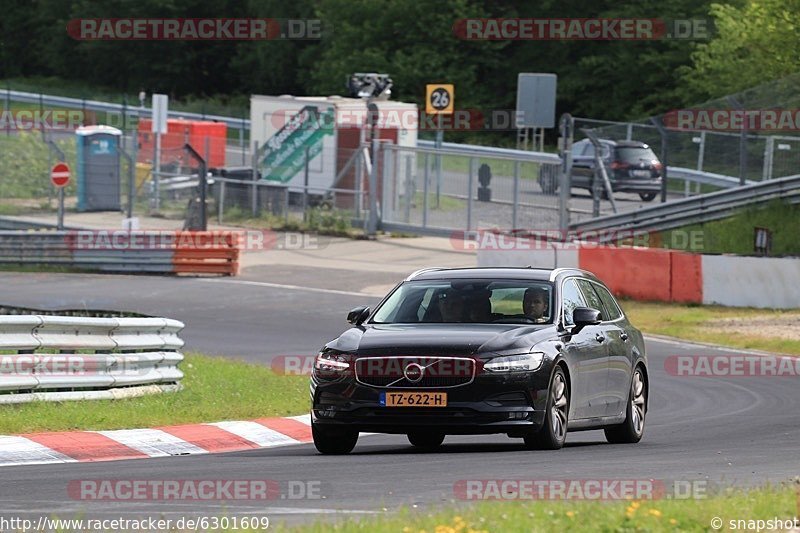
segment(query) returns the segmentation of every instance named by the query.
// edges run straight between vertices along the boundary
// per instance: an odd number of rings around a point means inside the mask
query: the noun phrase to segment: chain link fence
[[[576,141],[584,137],[581,128],[593,129],[599,137],[616,140],[633,140],[648,143],[660,157],[665,155],[669,166],[729,176],[742,182],[754,182],[794,175],[800,173],[800,115],[798,111],[798,88],[800,84],[800,73],[737,93],[682,110],[674,110],[654,118],[631,122],[615,122],[576,118]],[[673,177],[668,180],[669,191],[683,191],[687,195],[713,190],[713,186],[684,183]],[[663,135],[653,121],[658,121],[666,127]]]

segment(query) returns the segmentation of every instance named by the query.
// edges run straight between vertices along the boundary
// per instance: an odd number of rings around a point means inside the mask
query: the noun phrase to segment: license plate
[[[446,407],[447,403],[447,393],[443,392],[380,392],[380,405],[387,407]]]
[[[651,177],[651,171],[649,170],[633,170],[631,173],[634,177],[647,178]]]

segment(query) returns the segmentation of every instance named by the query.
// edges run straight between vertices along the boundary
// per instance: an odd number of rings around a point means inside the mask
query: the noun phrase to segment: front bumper
[[[549,385],[549,370],[540,369],[536,372],[524,372],[504,374],[479,374],[470,384],[449,388],[425,388],[418,391],[448,393],[447,407],[386,407],[380,405],[380,393],[391,389],[363,385],[350,377],[332,381],[319,379],[313,375],[311,382],[312,406],[312,421],[315,425],[347,427],[363,432],[404,434],[413,431],[435,431],[450,434],[478,434],[507,433],[518,436],[539,428],[543,425]]]

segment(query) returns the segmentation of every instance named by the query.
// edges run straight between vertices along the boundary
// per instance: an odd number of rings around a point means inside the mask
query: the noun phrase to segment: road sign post
[[[69,184],[70,178],[70,171],[68,165],[65,163],[61,162],[56,164],[52,167],[50,176],[51,182],[58,190],[58,201],[57,230],[64,230],[64,188]]]
[[[437,127],[435,141],[435,148],[438,150],[442,148],[443,142],[443,131],[441,119],[441,115],[447,114],[452,115],[454,108],[454,84],[428,84],[426,87],[426,105],[425,112],[429,115],[437,115]],[[436,169],[436,208],[440,208],[440,200],[442,176],[442,167],[441,156],[437,153],[435,157],[434,162]]]

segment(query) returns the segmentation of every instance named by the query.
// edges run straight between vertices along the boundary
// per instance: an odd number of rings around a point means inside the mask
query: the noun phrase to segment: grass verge
[[[786,338],[776,335],[778,329],[790,327],[790,321],[800,321],[800,313],[793,311],[715,306],[706,306],[625,300],[620,303],[634,325],[645,333],[666,335],[692,341],[712,343],[736,348],[762,350],[771,352],[800,355],[800,335],[794,338]]]
[[[784,486],[745,491],[740,490],[705,499],[598,502],[594,501],[530,501],[484,502],[464,508],[455,508],[427,513],[405,509],[395,514],[375,518],[356,520],[352,519],[336,524],[320,522],[290,529],[303,532],[325,532],[333,530],[344,532],[369,531],[393,531],[407,533],[503,532],[592,531],[645,531],[652,532],[739,530],[782,530],[782,527],[769,526],[768,520],[791,520],[800,514],[798,508],[800,493],[790,486]],[[751,520],[749,524],[731,524],[731,520]],[[715,528],[712,524],[713,519],[721,519],[721,527]],[[278,526],[278,531],[288,531],[289,528]],[[758,520],[764,521],[758,529]]]
[[[686,249],[686,235],[699,235],[702,239],[700,243],[701,249],[689,249],[688,251],[707,253],[732,253],[742,255],[754,255],[754,228],[759,227],[768,228],[772,233],[770,256],[800,256],[800,240],[796,237],[800,232],[800,206],[777,200],[767,205],[741,210],[736,214],[728,218],[703,224],[691,225],[661,233],[661,240],[667,248]]]
[[[232,420],[243,420],[273,416],[295,415],[308,411],[308,377],[277,375],[262,365],[190,353],[180,367],[185,374],[183,381],[184,389],[180,392],[120,400],[76,402],[39,402],[16,405],[0,405],[0,434],[13,434],[46,431],[89,430],[104,430]]]

